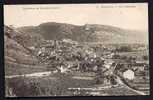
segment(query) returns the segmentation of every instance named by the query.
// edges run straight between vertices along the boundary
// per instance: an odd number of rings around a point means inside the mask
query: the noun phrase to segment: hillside
[[[111,26],[105,25],[92,24],[88,24],[80,26],[70,24],[51,22],[47,22],[49,23],[43,23],[37,26],[30,26],[20,27],[16,29],[22,32],[26,32],[30,34],[37,34],[42,35],[45,39],[50,40],[50,39],[57,40],[61,40],[65,38],[67,39],[71,39],[75,41],[82,42],[94,42],[111,43],[147,43],[148,41],[148,37],[147,32],[144,32],[132,30],[127,30]]]
[[[29,47],[35,44],[31,44],[36,42],[31,42],[34,41],[36,37],[33,37],[27,34],[24,34],[15,30],[16,29],[13,29],[7,26],[4,26],[4,36],[5,48],[4,52],[5,56],[5,74],[15,74],[24,73],[26,71],[29,73],[36,67],[34,66],[38,64],[38,60],[32,52],[32,51]],[[37,71],[37,69],[36,69],[32,71]],[[30,67],[33,67],[31,70]]]
[[[95,43],[93,42],[108,43],[136,43],[134,42],[141,43],[146,43],[147,39],[147,37],[144,33],[136,31],[124,30],[116,27],[104,25],[90,24],[88,24],[81,26],[74,25],[62,23],[48,22],[50,23],[45,23],[41,24],[38,26],[30,26],[26,27],[14,28],[6,26],[4,26],[5,50],[5,56],[6,72],[6,74],[9,70],[11,74],[13,72],[12,70],[18,71],[15,69],[19,67],[25,68],[28,72],[33,70],[29,69],[26,68],[29,68],[24,66],[30,66],[35,70],[37,70],[32,67],[38,67],[39,60],[34,53],[38,53],[39,50],[42,45],[43,40],[46,46],[47,44],[46,40],[62,40],[66,39],[70,39],[75,42],[90,42]],[[38,52],[36,49],[32,51],[31,47],[37,48],[38,46]],[[63,45],[64,44],[60,45],[58,43],[58,47],[62,47]],[[70,46],[65,46],[70,49],[71,49],[72,45]],[[76,51],[76,50],[75,46],[74,49],[70,50],[71,51]],[[54,43],[54,41],[53,41],[53,45]]]

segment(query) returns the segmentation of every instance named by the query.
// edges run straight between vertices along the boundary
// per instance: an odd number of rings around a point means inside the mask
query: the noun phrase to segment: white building
[[[128,69],[128,71],[127,69],[124,73],[123,71],[123,77],[126,79],[132,80],[136,77],[135,76],[133,71]]]

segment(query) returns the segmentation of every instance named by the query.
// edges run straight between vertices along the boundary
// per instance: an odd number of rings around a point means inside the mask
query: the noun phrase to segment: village
[[[69,75],[76,75],[73,73],[77,73],[76,76],[80,74],[84,74],[84,76],[81,76],[80,79],[84,77],[86,78],[86,73],[90,74],[94,74],[94,80],[95,84],[100,84],[104,87],[112,87],[117,85],[117,87],[120,83],[118,77],[125,84],[129,87],[136,90],[146,92],[144,93],[149,94],[149,86],[145,84],[149,84],[149,63],[148,59],[142,56],[138,57],[133,55],[129,56],[131,54],[130,53],[136,52],[143,51],[147,50],[147,46],[141,45],[136,44],[135,46],[131,45],[132,49],[128,49],[128,46],[123,46],[123,51],[118,45],[102,44],[93,45],[91,44],[81,44],[75,41],[73,41],[69,39],[64,39],[60,41],[58,40],[47,40],[43,41],[41,45],[36,47],[29,47],[33,52],[40,60],[40,64],[45,65],[43,64],[48,65],[47,70],[53,72],[54,74],[59,73]],[[78,94],[82,90],[78,87],[80,89],[69,89],[72,91],[79,91]],[[128,55],[128,56],[121,54],[125,52],[130,54]],[[141,47],[141,50],[137,49]]]
[[[53,96],[65,95],[70,96],[70,95],[79,96],[87,96],[120,95],[146,95],[150,94],[149,87],[150,89],[149,82],[149,62],[148,45],[142,44],[110,44],[100,43],[80,42],[74,41],[70,39],[54,40],[45,40],[45,39],[40,42],[25,48],[29,51],[29,53],[38,59],[38,63],[31,63],[33,67],[25,67],[25,70],[22,71],[18,70],[22,75],[18,75],[18,73],[12,73],[17,75],[6,76],[9,88],[7,93],[5,93],[9,95],[22,96],[37,95],[42,96],[47,94]],[[25,87],[22,91],[28,91],[24,93],[20,90],[23,83]],[[32,90],[30,89],[34,89],[34,92],[31,94],[25,94]],[[19,87],[15,87],[16,83],[20,84]],[[34,69],[31,74],[30,71],[31,69]],[[37,72],[35,71],[40,69],[41,70]],[[30,90],[24,90],[28,88]],[[9,89],[14,89],[10,91]],[[27,74],[23,73],[27,72]]]

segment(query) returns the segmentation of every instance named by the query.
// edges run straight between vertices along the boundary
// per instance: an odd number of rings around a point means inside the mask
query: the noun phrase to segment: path
[[[13,78],[22,76],[29,77],[39,77],[48,76],[53,72],[49,71],[45,71],[47,72],[40,72],[28,74],[18,75],[5,76],[5,78]]]
[[[142,95],[146,95],[146,94],[140,91],[134,89],[130,87],[121,80],[119,76],[115,75],[117,76],[117,82],[122,85],[134,92],[136,92],[138,94]]]

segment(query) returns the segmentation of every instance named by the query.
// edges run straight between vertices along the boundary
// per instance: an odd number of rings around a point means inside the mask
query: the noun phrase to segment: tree
[[[149,58],[149,56],[148,55],[144,55],[143,57],[142,55],[143,60],[148,60]]]
[[[133,49],[129,46],[121,46],[117,48],[116,47],[116,51],[121,52],[131,52],[132,50]]]
[[[117,83],[118,82],[114,79],[117,77],[113,76],[110,76],[110,81],[112,85],[116,85]]]

